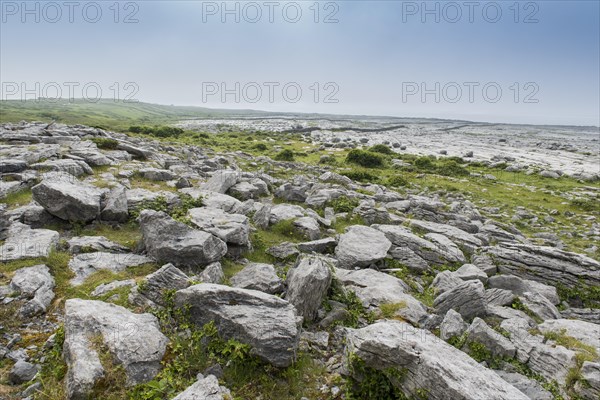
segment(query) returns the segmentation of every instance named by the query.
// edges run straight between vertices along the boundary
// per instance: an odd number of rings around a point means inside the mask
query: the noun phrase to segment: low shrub
[[[90,140],[96,144],[98,148],[103,149],[112,150],[116,149],[118,145],[118,141],[114,139],[110,138],[100,137],[95,137]]]
[[[384,144],[377,144],[368,149],[370,150],[368,151],[372,152],[389,155],[394,154],[393,150],[388,146]]]
[[[362,166],[368,168],[376,168],[384,166],[384,158],[379,154],[357,149],[352,149],[348,154],[346,158],[346,162]]]
[[[286,149],[281,151],[276,155],[275,155],[274,159],[278,161],[287,161],[289,162],[294,161],[294,152],[288,149]]]

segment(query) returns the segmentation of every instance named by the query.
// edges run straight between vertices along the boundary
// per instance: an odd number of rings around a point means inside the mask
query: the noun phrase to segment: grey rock
[[[336,268],[334,271],[335,278],[339,280],[345,287],[345,289],[353,291],[360,300],[364,307],[378,307],[384,304],[395,304],[400,306],[397,312],[398,316],[416,325],[422,323],[428,316],[426,307],[412,296],[407,293],[410,289],[408,285],[401,280],[385,273],[376,271],[372,269],[365,269],[352,271]]]
[[[43,313],[47,310],[55,296],[53,289],[55,286],[55,281],[50,272],[49,268],[45,265],[38,265],[30,267],[22,268],[16,271],[10,283],[10,288],[14,291],[19,292],[23,298],[30,300],[21,307],[20,312],[23,316],[29,317]]]
[[[489,278],[489,286],[492,288],[498,288],[508,290],[517,295],[522,295],[527,292],[537,293],[543,296],[553,304],[558,304],[560,300],[556,291],[556,288],[535,281],[523,279],[513,275],[497,275]]]
[[[437,223],[428,221],[416,220],[410,220],[410,225],[427,231],[433,233],[437,233],[446,236],[455,243],[460,244],[464,247],[472,250],[483,245],[483,243],[480,239],[469,233],[450,225]]]
[[[363,360],[366,366],[382,371],[391,368],[397,371],[407,371],[402,381],[391,376],[390,382],[408,396],[418,396],[423,388],[427,389],[428,397],[432,399],[448,399],[465,400],[469,399],[528,400],[527,396],[503,380],[491,370],[483,367],[466,354],[441,340],[428,331],[412,327],[407,323],[396,321],[387,321],[376,323],[361,329],[350,331],[347,336],[347,343],[345,353],[347,366],[349,356],[358,357]],[[453,367],[447,367],[450,359]],[[357,375],[356,379],[363,379]],[[350,373],[354,372],[349,367]]]
[[[199,276],[201,282],[218,284],[222,283],[225,278],[225,276],[220,262],[215,262],[206,266]]]
[[[65,340],[63,350],[68,369],[66,380],[67,397],[71,399],[86,399],[95,382],[105,374],[98,353],[91,340],[95,336],[99,337],[114,359],[115,363],[121,364],[126,372],[128,385],[133,385],[149,381],[160,371],[162,358],[166,350],[168,339],[160,332],[157,318],[150,314],[135,314],[120,306],[93,300],[70,299],[65,302]]]
[[[459,337],[467,330],[468,326],[464,321],[461,315],[457,312],[450,308],[446,314],[440,326],[440,338],[446,341],[453,337]]]
[[[410,259],[407,253],[422,259],[425,264],[430,263],[441,265],[455,262],[459,262],[464,259],[463,253],[447,252],[446,248],[419,237],[403,226],[393,225],[373,225],[373,228],[380,230],[384,233],[388,240],[392,242],[394,246],[398,247],[402,250],[399,254],[393,247],[391,253],[395,258],[399,256]]]
[[[600,363],[596,363],[585,361],[580,371],[582,380],[581,378],[575,385],[575,391],[584,399],[590,398],[588,399],[598,398],[600,395]]]
[[[525,376],[518,373],[508,372],[499,370],[494,372],[507,382],[522,392],[532,400],[553,400],[554,396],[542,387],[540,383]]]
[[[28,226],[15,221],[8,229],[8,236],[4,243],[0,246],[0,262],[6,262],[29,258],[47,257],[52,249],[58,244],[59,238],[58,232],[46,229],[32,229]]]
[[[385,258],[392,244],[381,231],[365,226],[356,225],[348,228],[345,233],[340,236],[335,252],[340,267],[348,269],[359,267],[367,267],[372,264]]]
[[[317,311],[326,295],[332,280],[332,272],[333,266],[330,260],[324,257],[316,256],[301,256],[297,261],[295,266],[287,272],[287,287],[286,300],[296,307],[299,315],[303,316],[305,321],[313,321],[316,317]]]
[[[209,180],[205,183],[201,185],[201,189],[204,190],[211,191],[224,194],[234,185],[235,185],[238,179],[239,172],[232,170],[220,170],[215,172]]]
[[[164,198],[169,206],[173,205],[179,202],[179,197],[175,194],[171,192],[165,191],[152,191],[144,189],[139,188],[137,189],[130,189],[126,190],[127,204],[128,210],[134,210],[143,207],[146,202],[154,201],[160,198]]]
[[[301,234],[310,240],[315,240],[319,239],[321,234],[319,224],[314,218],[310,217],[302,217],[295,220],[293,224],[296,230]]]
[[[233,196],[238,199],[246,200],[251,199],[257,199],[263,196],[269,195],[269,191],[266,183],[259,179],[253,179],[251,182],[245,181],[238,182],[229,189],[229,193]]]
[[[230,279],[231,285],[239,288],[256,290],[271,294],[281,293],[284,289],[283,282],[277,275],[273,265],[260,263],[250,263]]]
[[[587,308],[574,308],[570,307],[562,311],[561,314],[563,318],[573,319],[577,319],[596,324],[600,324],[600,313],[597,312],[597,309]]]
[[[221,209],[215,208],[202,207],[190,209],[188,212],[192,223],[197,226],[200,230],[210,233],[227,243],[231,243],[241,245],[247,245],[249,240],[249,231],[250,229],[248,219],[246,216],[238,214],[231,214],[227,213]]]
[[[252,218],[254,224],[257,228],[264,229],[268,228],[270,221],[271,205],[262,204],[254,214]]]
[[[580,288],[582,283],[591,286],[600,286],[600,263],[592,258],[579,254],[563,251],[555,248],[522,244],[513,244],[503,243],[499,245],[487,248],[487,252],[495,257],[500,272],[504,274],[510,274],[548,284],[556,285],[561,284],[569,288]]]
[[[327,253],[331,252],[336,248],[337,242],[335,238],[327,237],[329,238],[325,238],[308,242],[298,243],[297,247],[299,251],[306,253]]]
[[[144,178],[153,181],[166,181],[175,180],[178,176],[172,172],[168,170],[153,168],[146,168],[138,171],[138,173]]]
[[[33,199],[43,206],[46,211],[59,218],[73,222],[87,222],[96,218],[100,213],[100,203],[102,191],[93,186],[78,181],[72,178],[66,178],[63,174],[52,178],[45,179],[39,184],[32,188]]]
[[[38,372],[39,368],[35,365],[23,360],[18,360],[11,369],[8,376],[10,383],[16,385],[24,383],[32,380]]]
[[[106,195],[105,204],[101,212],[101,219],[105,221],[126,222],[129,218],[127,192],[123,186],[119,186],[114,188]]]
[[[456,273],[446,270],[445,271],[439,272],[434,279],[431,284],[435,288],[437,295],[451,290],[460,285],[464,282]]]
[[[537,316],[543,320],[560,318],[560,313],[556,307],[547,299],[543,296],[536,292],[526,292],[521,296],[519,298],[523,304]]]
[[[170,263],[162,266],[160,269],[149,275],[144,279],[143,283],[138,289],[139,293],[155,303],[160,305],[164,305],[164,296],[167,290],[178,290],[186,288],[190,285],[189,279],[187,275]]]
[[[486,306],[484,298],[485,291],[483,285],[480,281],[474,280],[472,281],[467,281],[452,289],[443,293],[434,299],[434,306],[439,314],[445,314],[449,309],[453,309],[461,314],[465,318],[469,319],[476,316],[484,316],[486,313]]]
[[[236,213],[242,203],[237,199],[231,196],[213,191],[202,190],[197,188],[186,188],[181,190],[178,192],[188,194],[195,199],[201,198],[204,206],[211,208],[218,208],[229,213]]]
[[[232,398],[229,390],[223,386],[220,386],[217,378],[213,375],[207,375],[206,377],[202,377],[184,391],[171,400],[228,400]]]
[[[243,289],[211,284],[200,284],[178,291],[175,297],[175,303],[178,308],[190,307],[191,321],[200,327],[213,320],[221,336],[225,339],[233,338],[250,346],[254,354],[277,367],[287,367],[293,362],[298,344],[300,330],[299,325],[301,320],[296,314],[295,308],[286,301],[274,296],[258,291]]]
[[[520,317],[503,320],[500,326],[511,334],[509,339],[515,346],[517,350],[517,359],[522,362],[527,364],[533,371],[539,373],[545,378],[551,380],[556,380],[559,384],[564,385],[570,369],[576,365],[576,352],[567,349],[562,346],[557,346],[550,343],[544,343],[544,338],[539,335],[534,335],[530,332],[533,326],[528,322]]]
[[[281,244],[270,247],[266,252],[270,255],[280,260],[285,260],[297,256],[299,253],[297,246],[294,243],[286,242],[281,243]]]
[[[269,218],[269,224],[275,224],[282,221],[296,219],[304,216],[305,212],[303,208],[299,206],[295,205],[283,204],[277,204],[271,208]]]
[[[493,356],[513,358],[516,354],[516,347],[505,337],[490,327],[480,318],[476,316],[466,332],[467,338],[465,343],[479,343],[485,346]]]
[[[227,246],[223,241],[209,233],[193,229],[182,223],[176,221],[163,212],[158,212],[150,210],[144,210],[140,215],[140,225],[144,244],[149,255],[159,262],[170,262],[177,266],[185,266],[189,267],[204,266],[221,259],[227,253]]]
[[[77,177],[87,174],[93,174],[93,171],[89,165],[83,161],[78,160],[62,159],[56,160],[48,160],[40,163],[32,164],[31,167],[33,169],[45,171],[49,170],[68,174]]]
[[[438,247],[438,251],[443,255],[443,257],[449,260],[456,260],[455,262],[465,263],[466,259],[460,247],[453,242],[447,237],[441,234],[435,233],[429,233],[424,235],[423,239],[429,240],[433,244]]]
[[[70,252],[75,254],[94,251],[121,253],[130,251],[128,248],[109,240],[103,236],[77,236],[67,241]]]
[[[566,319],[555,319],[545,321],[541,324],[538,325],[538,329],[543,333],[547,333],[551,332],[558,333],[564,332],[565,335],[570,336],[582,342],[583,343],[596,348],[600,354],[600,325],[593,323],[582,321]]]
[[[75,286],[80,285],[92,274],[100,270],[108,270],[116,273],[124,270],[129,267],[140,265],[153,262],[153,260],[145,256],[134,254],[124,254],[101,252],[94,252],[92,253],[85,253],[74,256],[69,262],[68,267],[74,272],[75,276],[70,282]]]
[[[493,306],[507,306],[512,304],[516,297],[512,292],[508,290],[495,288],[485,290],[485,300],[488,305]]]
[[[26,161],[18,159],[4,159],[4,158],[0,160],[0,173],[9,173],[20,172],[26,169],[28,165]]]
[[[459,269],[455,271],[456,276],[463,280],[467,281],[468,280],[472,280],[476,279],[480,281],[484,284],[486,284],[488,280],[487,274],[476,266],[472,264],[463,264]]]

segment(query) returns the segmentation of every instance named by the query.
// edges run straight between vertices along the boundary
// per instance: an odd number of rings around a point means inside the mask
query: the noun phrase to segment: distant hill
[[[204,118],[217,118],[221,117],[274,115],[271,113],[249,110],[225,110],[183,106],[172,106],[138,102],[118,102],[108,99],[103,99],[95,103],[85,100],[65,100],[60,101],[30,100],[26,101],[14,100],[8,100],[0,101],[0,123],[38,120],[50,122],[54,120],[61,123],[72,124],[82,124],[120,131],[126,130],[130,125],[157,125],[174,123],[183,119]]]

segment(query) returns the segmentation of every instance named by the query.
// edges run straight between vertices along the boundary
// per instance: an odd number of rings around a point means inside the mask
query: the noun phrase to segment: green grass
[[[261,112],[207,109],[200,107],[169,106],[138,102],[127,102],[102,99],[96,103],[78,99],[65,101],[56,102],[9,100],[0,101],[1,108],[0,119],[1,123],[11,122],[15,123],[24,120],[50,122],[54,120],[60,123],[73,124],[81,124],[124,132],[132,125],[163,125],[178,122],[184,119],[222,117],[228,115],[261,115]]]
[[[79,233],[83,236],[103,236],[112,241],[129,248],[134,249],[137,244],[141,239],[141,232],[139,226],[133,222],[122,224],[115,226],[103,223],[96,223],[87,226]]]
[[[7,204],[9,209],[12,209],[29,204],[32,200],[32,193],[30,188],[26,188],[12,193],[7,194],[4,198],[0,198],[0,202]]]

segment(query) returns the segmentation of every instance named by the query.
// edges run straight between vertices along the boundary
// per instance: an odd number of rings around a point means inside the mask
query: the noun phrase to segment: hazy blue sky
[[[82,86],[96,81],[104,97],[115,97],[115,82],[121,99],[133,90],[125,84],[133,81],[139,90],[134,97],[142,101],[167,104],[290,111],[432,117],[523,123],[600,125],[600,12],[599,1],[481,2],[471,8],[467,2],[427,2],[426,7],[434,12],[424,15],[424,2],[388,1],[286,2],[227,3],[227,7],[240,12],[222,16],[223,2],[163,1],[112,2],[76,2],[70,23],[68,7],[61,2],[28,2],[29,15],[22,8],[22,1],[2,1],[0,72],[4,99],[23,97],[22,87],[16,92],[12,82],[26,84],[31,91],[52,96],[56,81],[66,98],[68,87],[64,82],[78,82],[74,97],[82,97]],[[222,100],[221,83],[233,91]],[[235,82],[239,82],[240,103],[235,102]],[[102,15],[96,19],[95,3],[100,5]],[[131,14],[136,23],[123,23],[126,16]],[[274,82],[272,101],[267,82]],[[298,22],[292,23],[299,8],[302,12]],[[338,103],[324,102],[327,94]],[[263,14],[254,24],[257,8]],[[269,19],[269,9],[274,10],[272,23]],[[430,92],[422,99],[422,87]],[[327,16],[338,22],[324,23]],[[57,18],[56,3],[63,16]],[[303,94],[295,96],[298,86]],[[320,12],[315,23],[315,9]]]

